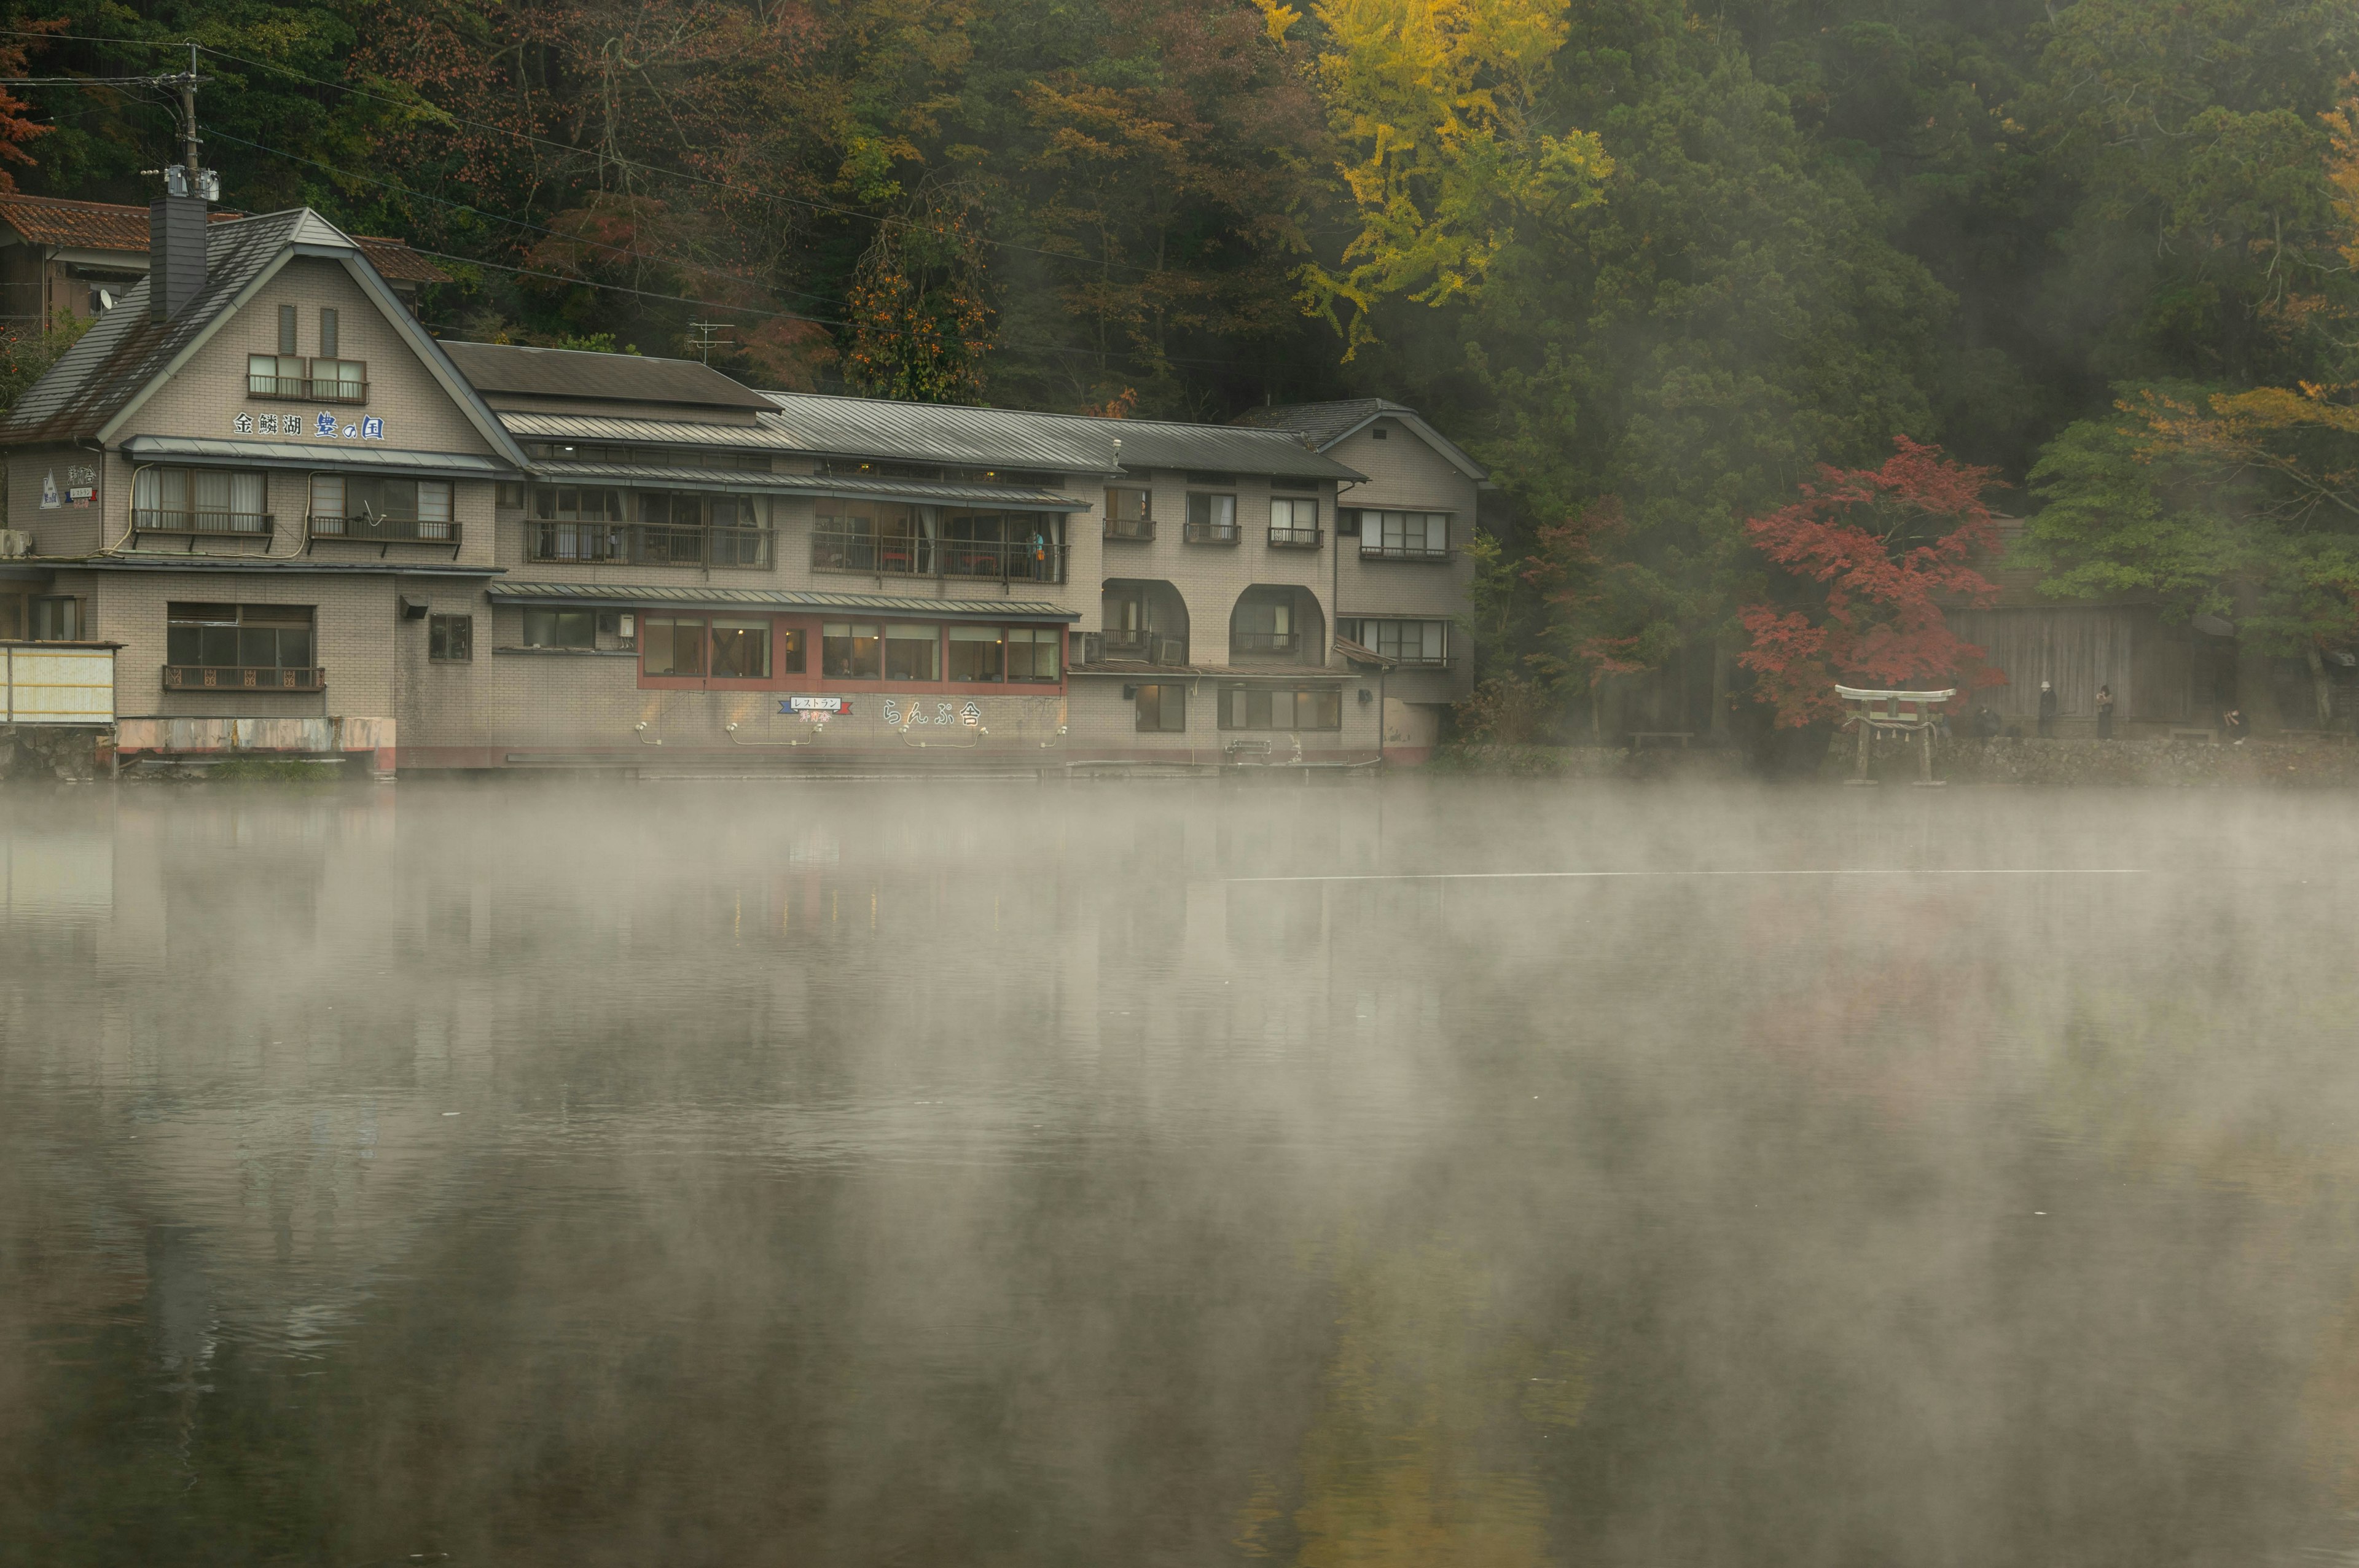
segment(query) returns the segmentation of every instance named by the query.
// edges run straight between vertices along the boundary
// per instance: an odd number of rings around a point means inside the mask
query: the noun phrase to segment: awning
[[[919,480],[810,475],[723,469],[679,468],[562,460],[536,460],[533,476],[543,482],[598,482],[754,493],[796,494],[841,499],[875,499],[998,510],[1083,512],[1092,503],[1064,492],[1019,487]]]
[[[487,595],[495,604],[560,604],[578,607],[624,610],[666,604],[707,607],[748,607],[809,611],[851,611],[923,616],[931,620],[1078,622],[1082,612],[1038,601],[938,599],[909,595],[859,594],[671,584],[653,585],[509,581],[492,585]]]
[[[365,471],[486,479],[515,478],[517,470],[501,460],[485,455],[408,449],[368,443],[285,441],[202,438],[144,434],[126,440],[121,449],[125,456],[138,462],[166,461],[310,470],[337,469]]]

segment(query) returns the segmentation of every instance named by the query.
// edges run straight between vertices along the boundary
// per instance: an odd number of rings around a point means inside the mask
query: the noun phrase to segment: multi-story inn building
[[[117,741],[125,757],[246,749],[374,752],[406,768],[986,762],[997,766],[1310,764],[1420,759],[1471,676],[1463,549],[1484,470],[1406,407],[1374,402],[1266,409],[1233,427],[1130,421],[752,391],[697,362],[435,341],[358,243],[308,210],[210,223],[195,198],[165,198],[151,212],[152,266],[21,401],[5,426],[8,531],[0,546],[0,641],[114,647]]]

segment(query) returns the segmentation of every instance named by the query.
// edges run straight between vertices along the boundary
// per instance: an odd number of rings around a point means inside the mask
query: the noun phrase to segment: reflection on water
[[[2082,794],[1637,794],[1397,781],[1321,790],[669,785],[585,790],[132,791],[12,797],[0,847],[0,1563],[789,1563],[2132,1564],[2335,1561],[2359,1548],[2359,1251],[2350,823],[2335,798]],[[1649,873],[1564,881],[1432,875],[1544,870]],[[2044,868],[2109,874],[1823,876]]]

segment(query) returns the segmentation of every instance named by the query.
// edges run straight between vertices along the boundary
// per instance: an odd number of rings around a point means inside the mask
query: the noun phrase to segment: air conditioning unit
[[[0,558],[18,558],[30,557],[33,553],[34,544],[33,535],[27,531],[12,529],[0,529]]]
[[[1104,636],[1103,633],[1082,633],[1080,638],[1080,662],[1085,665],[1095,665],[1104,662]]]

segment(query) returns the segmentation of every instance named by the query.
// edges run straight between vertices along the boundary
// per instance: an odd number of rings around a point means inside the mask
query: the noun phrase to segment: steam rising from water
[[[1310,791],[676,785],[564,791],[161,792],[13,801],[0,869],[0,1562],[455,1563],[2249,1563],[2359,1548],[2359,1299],[2354,1296],[2353,823],[2339,798],[2171,795],[1625,793],[1403,782]]]

